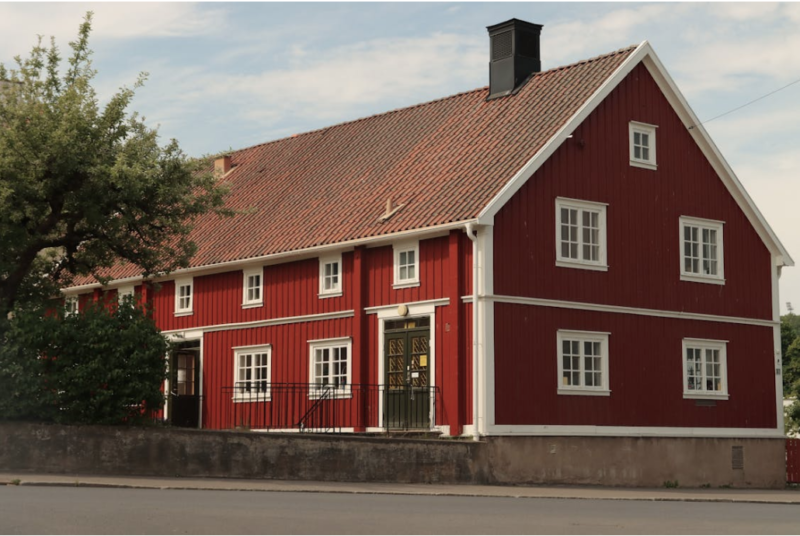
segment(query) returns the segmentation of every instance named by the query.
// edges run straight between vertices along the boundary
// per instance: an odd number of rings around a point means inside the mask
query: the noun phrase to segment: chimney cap
[[[518,27],[522,29],[527,29],[540,32],[544,25],[532,23],[517,18],[513,18],[506,21],[496,24],[487,27],[487,31],[491,34],[498,31],[513,27]]]

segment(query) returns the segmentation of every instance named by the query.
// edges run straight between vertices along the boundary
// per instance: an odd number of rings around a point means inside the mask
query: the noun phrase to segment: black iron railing
[[[379,430],[430,430],[435,421],[439,390],[435,387],[388,386],[381,384],[354,384],[341,386],[318,384],[249,382],[243,382],[221,388],[221,395],[208,410],[205,426],[214,429],[240,429],[326,433],[361,432]]]

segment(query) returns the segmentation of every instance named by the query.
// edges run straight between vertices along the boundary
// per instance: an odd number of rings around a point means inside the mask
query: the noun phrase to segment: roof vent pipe
[[[487,27],[490,39],[490,88],[488,100],[511,94],[521,87],[531,74],[541,72],[540,47],[540,36],[543,26],[516,19],[511,19],[502,23]]]

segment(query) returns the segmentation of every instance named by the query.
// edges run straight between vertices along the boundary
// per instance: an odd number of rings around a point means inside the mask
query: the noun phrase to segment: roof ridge
[[[487,90],[489,86],[485,85],[471,90],[467,90],[443,97],[407,106],[400,107],[366,116],[291,135],[241,148],[228,152],[228,154],[239,153],[300,137],[317,133],[331,129],[357,123],[403,111],[410,110],[459,97],[472,93]],[[630,45],[620,49],[564,65],[555,67],[532,74],[532,78],[590,63],[635,49],[639,45]]]

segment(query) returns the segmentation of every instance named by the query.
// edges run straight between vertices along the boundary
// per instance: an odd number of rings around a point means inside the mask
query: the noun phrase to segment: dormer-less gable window
[[[175,316],[193,314],[193,298],[194,294],[193,289],[193,278],[183,278],[175,280]]]
[[[629,123],[630,163],[632,166],[655,170],[657,169],[656,156],[656,126],[648,124],[632,121]]]
[[[325,257],[320,258],[319,293],[319,297],[330,297],[342,295],[342,258],[340,254],[335,256]]]
[[[608,269],[607,263],[606,232],[606,205],[601,203],[563,198],[556,198],[556,266],[605,271]]]
[[[681,279],[688,281],[724,284],[723,227],[723,222],[689,217],[680,217],[681,254]]]
[[[411,286],[418,286],[420,281],[419,276],[419,242],[412,242],[394,245],[394,288],[401,288]]]
[[[244,271],[243,284],[243,307],[263,305],[263,267],[256,268]]]

